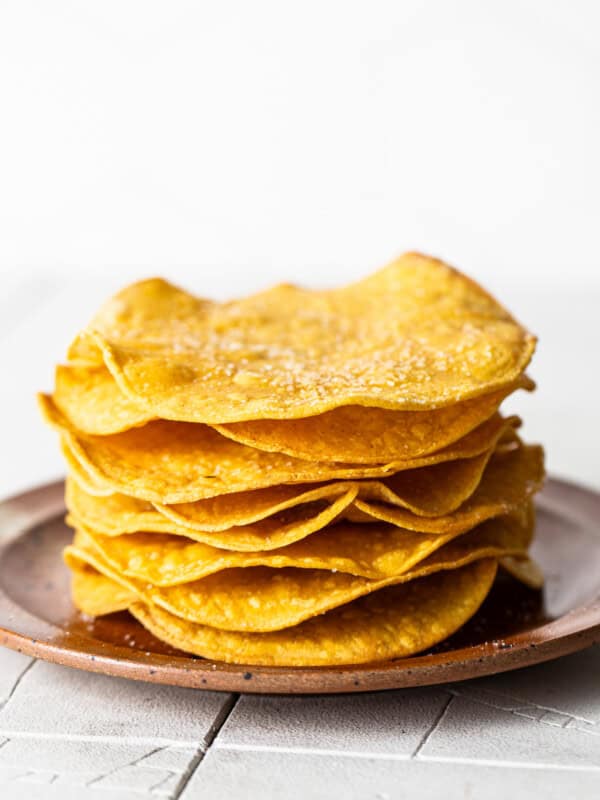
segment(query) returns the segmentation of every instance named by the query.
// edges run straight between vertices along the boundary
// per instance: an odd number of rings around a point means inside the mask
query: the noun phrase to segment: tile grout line
[[[204,741],[204,746],[199,748],[182,776],[173,793],[171,800],[178,800],[181,796],[200,765],[204,757],[211,747],[214,740],[229,718],[240,698],[241,694],[232,694],[228,702],[225,703],[208,732]]]
[[[327,758],[340,758],[403,762],[412,761],[413,757],[408,754],[387,753],[364,751],[330,750],[314,748],[286,747],[267,745],[248,745],[228,743],[217,745],[219,751],[302,755],[306,755]],[[451,756],[425,755],[415,759],[420,763],[435,763],[442,764],[451,763],[466,764],[476,766],[481,765],[499,768],[521,768],[547,770],[573,770],[578,771],[600,773],[600,765],[590,764],[560,764],[549,762],[525,762],[486,758]]]
[[[14,695],[18,687],[25,676],[27,674],[37,661],[37,659],[32,659],[26,666],[17,678],[4,702],[0,706],[0,710],[4,710]]]
[[[421,751],[439,726],[443,720],[454,698],[454,694],[449,694],[448,698],[443,707],[434,720],[432,724],[423,737],[412,754],[410,758],[414,759],[418,758]]]
[[[217,743],[214,749],[225,751],[280,753],[296,755],[307,755],[328,757],[357,759],[361,758],[370,759],[400,761],[407,761],[411,759],[411,754],[401,754],[385,752],[376,752],[357,750],[330,749],[311,747],[249,744],[229,743],[221,744]]]
[[[546,762],[532,761],[496,760],[488,758],[482,758],[454,756],[428,756],[426,755],[418,759],[420,763],[457,764],[461,764],[477,766],[486,766],[503,769],[532,769],[545,771],[549,770],[587,772],[600,773],[600,766],[592,764],[561,764]]]
[[[160,746],[153,749],[125,765],[119,765],[99,775],[93,777],[93,778],[86,782],[85,787],[87,788],[97,783],[114,774],[125,767],[136,766],[144,759],[167,748]]]

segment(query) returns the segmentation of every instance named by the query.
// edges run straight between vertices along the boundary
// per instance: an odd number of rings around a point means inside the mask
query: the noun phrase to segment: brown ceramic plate
[[[501,672],[555,658],[600,641],[600,494],[561,481],[550,480],[538,501],[538,524],[534,554],[547,576],[544,592],[531,591],[507,577],[498,581],[477,615],[455,635],[430,652],[420,656],[358,666],[322,668],[272,668],[229,665],[186,655],[159,642],[125,612],[90,621],[82,618],[70,604],[68,573],[61,560],[61,550],[72,535],[64,523],[63,484],[59,482],[41,487],[0,503],[0,643],[33,656],[78,668],[141,680],[206,689],[266,693],[328,693],[376,690],[448,682]]]

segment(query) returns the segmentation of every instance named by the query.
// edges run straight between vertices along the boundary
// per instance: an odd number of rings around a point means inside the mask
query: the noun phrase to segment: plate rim
[[[600,593],[553,620],[526,631],[509,636],[499,642],[489,642],[434,654],[359,665],[316,667],[273,667],[227,664],[185,655],[173,656],[152,653],[150,658],[143,652],[67,631],[33,614],[15,601],[0,587],[0,612],[18,622],[10,627],[0,624],[0,644],[32,657],[92,672],[161,684],[216,691],[275,694],[331,694],[386,690],[417,686],[437,685],[490,675],[540,663],[575,652],[600,641]],[[64,514],[64,479],[37,486],[0,502],[0,562],[7,548],[36,525]],[[549,478],[539,498],[539,505],[551,512],[567,500],[574,517],[588,526],[593,516],[600,520],[600,492],[563,479]]]

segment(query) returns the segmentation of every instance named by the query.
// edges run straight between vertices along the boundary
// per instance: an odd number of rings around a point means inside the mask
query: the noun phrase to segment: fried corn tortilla
[[[129,510],[134,503],[144,504],[120,494],[100,499],[84,493],[72,479],[67,487],[67,505],[71,512],[66,520],[76,528],[87,527],[109,537],[134,534],[141,531],[151,536],[163,533],[185,538],[214,547],[224,547],[229,550],[250,551],[260,549],[271,549],[302,539],[334,522],[352,502],[358,491],[351,484],[347,491],[329,498],[330,502],[316,501],[296,506],[291,509],[247,525],[233,527],[224,532],[198,531],[179,525],[156,511],[142,511],[139,515]],[[118,506],[122,509],[119,516],[113,513],[104,514],[107,499],[113,509]]]
[[[522,445],[518,449],[506,453],[496,452],[491,458],[475,491],[460,506],[449,514],[435,517],[417,516],[399,504],[392,501],[382,493],[378,496],[371,490],[364,500],[361,491],[350,507],[359,511],[369,521],[378,520],[413,530],[441,534],[466,530],[488,519],[514,511],[541,489],[545,476],[543,447]]]
[[[136,595],[129,588],[111,580],[107,585],[107,578],[89,565],[79,561],[71,570],[71,590],[73,603],[79,610],[88,615],[95,617],[126,610],[136,601]]]
[[[230,549],[256,549],[262,538],[254,538],[252,531],[265,538],[288,523],[296,521],[295,510],[298,506],[310,506],[300,513],[305,520],[305,512],[318,513],[327,506],[341,502],[336,512],[340,514],[355,497],[358,491],[354,482],[337,482],[313,485],[309,484],[283,485],[219,496],[198,501],[194,503],[164,506],[117,493],[101,497],[95,490],[91,491],[81,472],[81,466],[73,459],[69,466],[71,471],[66,484],[66,499],[68,510],[88,526],[106,535],[117,535],[139,531],[153,531],[193,536],[193,532],[216,533],[227,530],[231,540],[236,541],[239,533],[239,545],[244,545],[245,535],[251,535],[253,546]],[[274,516],[275,527],[270,522],[267,528],[249,527]]]
[[[143,500],[167,505],[194,501],[210,497],[285,483],[321,482],[341,478],[356,479],[385,476],[404,470],[472,457],[491,450],[504,430],[514,424],[514,420],[505,420],[495,415],[459,441],[436,453],[406,462],[399,461],[377,466],[351,465],[305,461],[281,454],[264,452],[232,441],[222,436],[209,426],[160,420],[110,436],[92,436],[74,432],[48,395],[40,395],[40,407],[47,421],[61,432],[64,445],[81,465],[84,473],[92,476],[91,482],[114,492],[125,493]]]
[[[416,493],[416,472],[435,472],[426,482],[432,485],[431,498],[419,490],[420,512],[443,509],[450,512],[475,490],[490,455],[486,453],[477,457],[448,463],[448,467],[440,476],[439,465],[401,474],[408,477],[402,484],[393,477],[388,481],[336,482],[309,489],[310,485],[272,487],[169,506],[154,504],[119,493],[99,497],[80,484],[78,476],[68,478],[66,492],[66,504],[73,517],[98,532],[109,535],[146,531],[182,535],[229,549],[264,549],[260,542],[276,547],[296,540],[328,524],[339,515],[349,513],[349,508],[358,495],[375,500],[384,500],[404,507],[409,506]],[[448,478],[448,484],[435,483],[435,476]],[[297,529],[299,525],[311,527]],[[444,498],[443,486],[447,486]]]
[[[119,390],[112,376],[102,363],[94,365],[80,364],[58,365],[55,371],[55,388],[52,397],[54,403],[73,428],[85,433],[96,435],[107,435],[120,432],[144,424],[155,418],[138,407]]]
[[[418,515],[435,515],[448,514],[463,503],[476,488],[492,452],[491,448],[478,456],[402,471],[381,480],[337,481],[307,490],[310,485],[299,485],[296,495],[289,494],[288,507],[311,501],[312,499],[333,497],[341,490],[354,490],[362,497],[397,504]],[[254,508],[254,494],[262,491],[261,502],[266,496],[266,489],[211,498],[193,503],[167,504],[155,503],[156,510],[177,524],[199,530],[223,524],[234,510],[239,519],[240,503],[246,504],[247,512]],[[227,498],[235,498],[236,502],[228,509]],[[280,490],[295,488],[295,486],[269,487]]]
[[[228,630],[255,632],[273,631],[292,626],[370,593],[395,584],[409,581],[442,570],[455,569],[478,559],[508,555],[525,555],[532,531],[533,514],[529,514],[526,522],[510,517],[492,520],[453,540],[399,575],[373,580],[349,574],[320,569],[254,567],[226,569],[193,582],[163,587],[159,587],[126,576],[111,566],[93,546],[79,533],[74,545],[65,548],[65,560],[70,567],[74,561],[83,561],[135,592],[144,603],[156,604],[189,621]]]
[[[262,419],[214,426],[223,435],[246,445],[271,452],[278,452],[309,460],[372,464],[399,459],[414,459],[437,451],[460,439],[494,414],[507,395],[518,388],[534,389],[534,383],[524,376],[516,384],[489,394],[430,411],[397,411],[346,405],[315,416],[291,420]]]
[[[257,518],[257,514],[269,513],[266,505],[256,506],[248,524],[215,531],[194,529],[168,518],[155,510],[152,504],[122,495],[98,498],[88,494],[70,477],[67,482],[66,499],[73,526],[87,528],[107,536],[118,536],[142,531],[177,535],[218,548],[240,552],[276,549],[301,540],[331,523],[341,515],[348,519],[350,510],[360,504],[364,518],[371,522],[381,519],[409,530],[435,534],[460,534],[491,518],[512,512],[523,506],[541,486],[544,477],[543,450],[536,446],[522,446],[512,452],[494,454],[474,494],[459,510],[442,517],[426,518],[418,516],[405,509],[375,502],[359,501],[364,489],[369,497],[375,496],[370,482],[330,484],[296,496],[298,504],[292,505],[292,498],[285,499],[280,489],[295,487],[277,487],[271,499],[280,505],[271,506],[275,513],[263,519]],[[261,494],[258,504],[265,502],[267,490],[256,490],[245,497],[230,495],[189,505],[195,509],[205,504],[213,505],[205,519],[220,520],[227,512],[225,500],[229,497],[239,500],[233,519],[240,521],[244,508],[252,509],[253,494]]]
[[[476,613],[492,586],[497,566],[495,559],[482,559],[466,566],[381,590],[323,615],[312,618],[295,627],[269,633],[253,634],[227,631],[188,622],[157,606],[132,603],[129,610],[154,636],[177,648],[206,658],[232,663],[274,666],[321,666],[364,663],[411,655],[423,651],[451,635]],[[100,575],[107,601],[119,586],[113,579]],[[72,565],[75,574],[81,573],[80,583],[88,580],[88,572],[80,561]],[[84,600],[79,607],[84,613],[91,613]]]
[[[232,552],[176,536],[142,532],[110,538],[84,527],[78,528],[74,542],[74,547],[96,550],[107,564],[119,574],[161,587],[193,582],[224,570],[262,566],[279,569],[288,567],[344,573],[376,580],[395,577],[406,572],[458,536],[456,532],[444,534],[422,534],[382,523],[365,526],[349,522],[339,522],[310,537],[278,549],[253,552]],[[523,552],[529,542],[533,520],[529,506],[522,509],[523,525],[510,519],[489,523],[486,538],[482,535],[472,537],[477,542],[513,537]],[[513,525],[519,525],[514,533]],[[509,533],[503,531],[508,525]]]
[[[213,538],[217,547],[220,540],[227,549],[249,549],[245,547],[238,548],[236,542],[245,545],[252,525],[253,541],[258,542],[254,537],[255,532],[262,538],[264,532],[274,547],[293,541],[298,537],[288,538],[290,531],[284,532],[282,526],[294,521],[296,513],[304,514],[306,510],[318,511],[323,504],[329,505],[335,503],[339,514],[344,513],[356,497],[359,490],[359,482],[338,481],[325,484],[307,484],[283,485],[225,495],[189,503],[169,505],[155,504],[154,509],[173,524],[185,529],[199,533],[210,532],[226,532],[225,536]],[[257,525],[267,521],[267,528]],[[274,520],[274,527],[269,520]]]
[[[159,279],[143,281],[125,289],[107,302],[69,352],[81,364],[82,351],[88,358],[96,346],[123,393],[148,414],[158,418],[215,424],[261,419],[294,419],[313,416],[341,406],[356,405],[401,410],[437,409],[503,389],[516,382],[530,361],[536,340],[478,285],[438,260],[410,252],[364,280],[336,290],[312,291],[285,284],[235,302],[220,304],[197,298]]]
[[[500,565],[513,577],[525,585],[534,590],[538,590],[542,588],[544,584],[544,576],[541,567],[529,556],[520,555],[516,556],[506,555],[499,560]]]
[[[518,388],[533,389],[534,383],[523,375],[516,384],[486,395],[432,411],[397,411],[357,406],[342,407],[311,417],[295,420],[262,420],[214,426],[224,436],[246,445],[270,452],[278,452],[313,461],[378,464],[396,460],[408,460],[438,451],[461,438],[493,415],[506,395]],[[85,434],[109,435],[142,425],[154,419],[122,393],[104,364],[93,366],[65,365],[57,366],[53,401],[71,428]]]

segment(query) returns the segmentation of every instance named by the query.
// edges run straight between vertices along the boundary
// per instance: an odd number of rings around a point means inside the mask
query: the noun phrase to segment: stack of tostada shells
[[[65,363],[57,367],[53,394],[39,396],[44,417],[58,431],[68,468],[66,487],[67,519],[76,531],[64,557],[72,572],[74,604],[91,617],[128,610],[158,638],[182,650],[225,662],[295,666],[362,663],[419,653],[448,637],[476,613],[502,569],[535,588],[543,579],[528,555],[535,528],[533,498],[544,479],[543,449],[519,439],[519,417],[501,415],[501,402],[516,390],[535,388],[525,372],[535,349],[535,338],[478,285],[440,261],[411,252],[362,281],[339,289],[312,291],[285,284],[227,304],[198,298],[158,278],[131,285],[109,300],[70,346]]]

